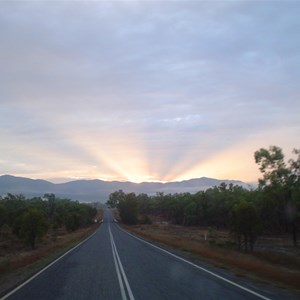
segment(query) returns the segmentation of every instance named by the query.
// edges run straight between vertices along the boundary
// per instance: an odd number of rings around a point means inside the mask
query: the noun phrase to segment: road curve
[[[94,235],[34,277],[21,286],[4,296],[1,300],[7,299],[12,300],[33,300],[38,299],[47,300],[54,299],[91,300],[95,299],[114,300],[130,300],[149,299],[153,300],[168,299],[172,300],[195,299],[284,299],[281,294],[263,291],[251,284],[250,288],[242,284],[237,283],[237,279],[233,277],[191,262],[134,236],[125,231],[113,222],[111,213],[108,209],[105,213],[104,222]]]

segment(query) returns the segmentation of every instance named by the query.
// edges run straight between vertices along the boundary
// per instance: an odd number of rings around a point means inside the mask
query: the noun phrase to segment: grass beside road
[[[36,273],[54,260],[86,238],[98,228],[99,224],[95,224],[90,227],[81,229],[71,233],[64,232],[59,235],[53,241],[53,237],[49,236],[41,242],[35,250],[32,250],[28,248],[12,249],[6,249],[6,255],[2,255],[0,259],[0,296],[4,294],[11,289]]]
[[[230,248],[222,247],[210,244],[197,236],[197,230],[193,229],[168,226],[162,227],[154,225],[130,226],[121,225],[126,229],[142,237],[188,252],[193,255],[218,267],[234,271],[236,275],[248,277],[267,283],[271,283],[284,288],[291,288],[300,291],[300,254],[276,253],[269,251],[261,251],[253,253],[242,253]]]

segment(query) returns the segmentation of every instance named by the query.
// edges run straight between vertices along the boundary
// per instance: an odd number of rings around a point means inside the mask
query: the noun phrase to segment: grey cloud
[[[120,136],[126,134],[133,139],[141,139],[149,156],[165,161],[165,173],[174,160],[179,160],[195,148],[204,157],[221,148],[237,142],[256,132],[278,126],[299,126],[296,116],[300,114],[299,93],[299,15],[300,5],[292,1],[254,3],[250,1],[211,2],[199,1],[169,2],[126,2],[41,2],[25,2],[1,3],[0,18],[0,86],[1,124],[3,136],[11,134],[20,137],[25,134],[24,142],[48,140],[54,152],[64,155],[72,150],[74,158],[78,156],[88,163],[93,163],[97,160],[69,138],[70,132],[77,129],[93,137],[101,138],[110,130]]]

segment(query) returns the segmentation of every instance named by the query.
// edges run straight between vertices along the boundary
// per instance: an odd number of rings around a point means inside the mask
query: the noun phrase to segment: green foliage
[[[169,194],[157,193],[155,196],[127,194],[120,190],[111,194],[107,203],[113,207],[118,207],[123,221],[127,223],[136,223],[138,214],[141,222],[152,215],[157,219],[166,220],[174,224],[189,226],[208,226],[214,228],[230,228],[237,240],[239,245],[247,250],[252,250],[259,232],[280,233],[288,231],[292,233],[294,245],[297,245],[297,236],[300,226],[300,150],[294,149],[293,153],[296,157],[286,162],[281,148],[271,145],[268,149],[261,148],[253,154],[263,176],[259,181],[259,187],[255,190],[247,190],[240,186],[228,185],[224,183],[217,187],[210,188],[205,191],[200,191],[194,194],[186,193]]]
[[[260,150],[256,151],[254,155],[256,163],[260,166],[259,168],[263,175],[263,179],[259,179],[259,183],[262,187],[270,184],[274,186],[279,185],[286,183],[288,175],[289,175],[289,171],[284,161],[284,156],[282,152],[282,149],[276,146],[269,146],[269,150],[262,148]]]
[[[12,227],[15,222],[22,214],[27,209],[28,205],[29,204],[25,201],[25,197],[21,195],[15,195],[9,194],[1,200],[1,204],[5,207],[7,214],[7,224]]]
[[[5,205],[0,204],[0,232],[1,234],[1,229],[4,224],[6,223],[7,219],[7,212],[5,207],[3,206]]]
[[[10,228],[15,235],[33,247],[35,247],[36,239],[44,235],[48,228],[52,228],[54,235],[60,227],[65,226],[69,231],[73,231],[81,227],[85,227],[91,225],[94,218],[97,212],[96,208],[90,205],[76,202],[66,199],[62,199],[56,198],[54,194],[47,194],[42,198],[38,197],[38,198],[27,199],[21,195],[16,195],[8,194],[8,195],[0,199],[0,230],[3,221]]]
[[[56,210],[55,210],[52,218],[52,222],[56,223],[58,226],[64,224],[68,231],[74,231],[81,227],[85,227],[91,225],[93,219],[97,212],[95,208],[87,204],[84,204],[64,199],[62,200],[56,201]]]
[[[184,224],[187,225],[195,225],[197,222],[197,204],[193,201],[189,202],[184,208]]]
[[[38,237],[40,238],[46,234],[48,229],[48,224],[46,219],[41,212],[34,208],[30,208],[21,216],[19,233],[21,238],[34,249],[35,247],[36,238]]]
[[[70,212],[66,214],[65,219],[65,225],[67,230],[71,232],[77,230],[80,226],[80,217],[79,213],[75,212]]]
[[[245,251],[252,251],[256,240],[258,236],[261,231],[260,219],[258,214],[253,204],[245,201],[241,201],[241,202],[235,205],[231,211],[230,224],[231,233],[233,233],[238,244],[238,248],[240,249],[244,248]]]
[[[152,215],[157,219],[166,220],[174,224],[189,226],[208,226],[212,228],[222,228],[231,230],[240,248],[247,250],[252,250],[257,237],[261,232],[280,233],[288,230],[292,233],[294,245],[297,245],[297,235],[300,225],[300,150],[294,150],[295,159],[291,159],[286,163],[281,148],[272,146],[267,149],[262,148],[254,153],[254,157],[264,177],[259,180],[259,188],[255,190],[248,190],[241,187],[223,183],[219,186],[192,194],[188,193],[166,194],[160,192],[154,196],[127,194],[120,190],[111,194],[107,203],[113,207],[118,207],[122,221],[129,224],[135,224],[138,220],[137,216],[140,215],[140,223]]]
[[[294,246],[297,246],[297,235],[300,225],[300,150],[294,149],[293,153],[297,155],[296,159],[290,159],[286,164],[282,150],[282,149],[276,146],[271,146],[268,150],[263,148],[255,152],[255,161],[260,166],[259,170],[263,173],[263,178],[259,180],[261,192],[261,203],[259,204],[261,208],[261,213],[263,217],[269,217],[266,222],[269,230],[289,230],[292,234]]]
[[[138,210],[140,214],[146,215],[150,208],[150,199],[148,195],[143,193],[138,195],[137,194]]]
[[[110,194],[109,199],[106,203],[106,204],[112,208],[116,208],[120,202],[124,200],[126,195],[125,194],[121,189]]]
[[[253,192],[249,191],[237,186],[223,184],[219,187],[215,187],[206,191],[201,191],[195,194],[185,193],[170,194],[158,193],[154,196],[150,197],[145,194],[140,194],[136,196],[135,194],[127,194],[122,191],[116,191],[110,195],[110,199],[116,199],[117,206],[119,210],[121,219],[127,223],[137,223],[137,216],[140,215],[140,222],[144,222],[145,216],[154,215],[175,224],[190,226],[194,226],[198,225],[225,228],[229,227],[229,216],[232,207],[242,199],[248,199]]]
[[[56,209],[56,202],[57,202],[56,198],[54,194],[46,194],[45,193],[44,198],[47,199],[47,215],[49,219],[52,219]]]
[[[128,224],[136,224],[138,221],[138,204],[136,195],[133,193],[128,193],[130,194],[126,194],[124,199],[120,200],[118,204],[118,208],[121,220],[125,223]]]

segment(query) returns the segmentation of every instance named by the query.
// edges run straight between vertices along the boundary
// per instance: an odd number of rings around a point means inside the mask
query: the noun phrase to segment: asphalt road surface
[[[241,283],[240,279],[215,268],[204,266],[199,263],[194,263],[172,252],[165,250],[131,235],[123,230],[114,222],[111,212],[107,210],[104,217],[104,222],[98,230],[88,239],[77,247],[66,254],[47,268],[5,296],[0,299],[21,300],[80,299],[91,300],[95,299],[119,300],[148,299],[152,300],[167,299],[173,300],[196,299],[284,299],[277,293],[268,291],[253,284]]]

